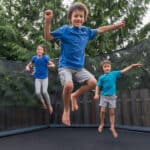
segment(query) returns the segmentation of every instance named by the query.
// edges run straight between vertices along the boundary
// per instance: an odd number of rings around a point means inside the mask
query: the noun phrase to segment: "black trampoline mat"
[[[125,130],[117,130],[119,134],[119,138],[115,139],[113,138],[111,133],[108,128],[104,129],[103,133],[98,133],[97,128],[48,128],[50,129],[46,129],[29,133],[16,135],[0,138],[0,149],[3,150],[150,150],[150,133],[140,132],[131,131]]]

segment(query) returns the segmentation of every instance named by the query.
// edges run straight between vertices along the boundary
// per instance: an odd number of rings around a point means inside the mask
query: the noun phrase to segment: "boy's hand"
[[[49,22],[49,20],[50,22],[53,17],[53,11],[51,10],[46,10],[45,13],[45,20]]]
[[[98,100],[99,99],[99,95],[94,95],[94,100]]]
[[[125,21],[121,21],[121,22],[115,24],[115,27],[116,25],[118,29],[124,27],[125,25]]]
[[[142,67],[143,65],[138,63],[136,64],[132,64],[132,66],[131,64],[132,68],[137,67]]]

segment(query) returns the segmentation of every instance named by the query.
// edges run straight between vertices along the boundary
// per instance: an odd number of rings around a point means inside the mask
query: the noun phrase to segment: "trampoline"
[[[1,138],[0,139],[0,149],[3,150],[43,150],[96,150],[128,150],[149,150],[150,148],[150,133],[146,132],[134,131],[121,129],[117,129],[117,130],[119,134],[119,138],[118,139],[114,139],[111,134],[109,130],[109,128],[105,128],[103,132],[104,133],[98,133],[97,128],[93,127],[88,127],[84,128],[78,127],[63,127],[59,128],[55,127],[51,127],[49,128],[23,134],[14,135]]]

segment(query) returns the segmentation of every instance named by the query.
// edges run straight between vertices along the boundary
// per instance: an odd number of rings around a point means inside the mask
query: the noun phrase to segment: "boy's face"
[[[38,56],[42,56],[44,54],[44,50],[43,47],[39,46],[38,45],[36,52]]]
[[[81,25],[83,24],[85,20],[84,11],[80,10],[76,10],[72,12],[71,18],[70,22],[71,21],[72,26],[77,27],[83,26]]]
[[[106,72],[106,74],[109,73],[111,70],[111,64],[106,63],[104,64],[103,64],[102,68],[105,74]]]

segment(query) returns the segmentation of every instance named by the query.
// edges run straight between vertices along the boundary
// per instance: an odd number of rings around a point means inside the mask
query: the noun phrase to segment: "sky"
[[[70,3],[74,0],[62,0],[65,2],[62,2],[66,5],[72,4]]]
[[[144,18],[143,19],[143,25],[149,23],[150,21],[150,4],[147,12]]]
[[[142,26],[143,26],[148,23],[150,22],[150,4],[147,12],[143,18],[143,22],[142,20],[143,24]],[[70,5],[71,4],[73,0],[64,0],[64,4],[66,5]]]

